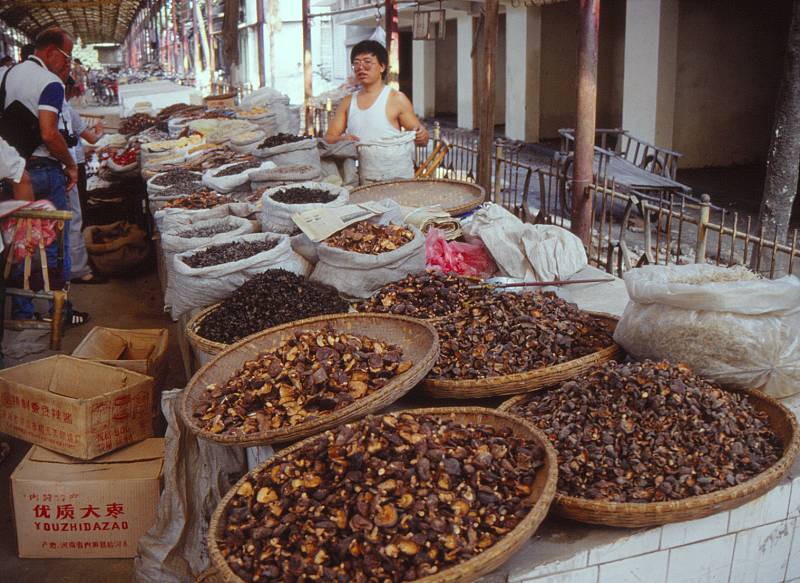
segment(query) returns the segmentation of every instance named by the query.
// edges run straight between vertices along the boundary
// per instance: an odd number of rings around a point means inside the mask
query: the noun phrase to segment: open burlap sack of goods
[[[414,132],[402,132],[396,136],[375,142],[366,142],[357,144],[359,159],[359,178],[362,185],[398,179],[410,179],[414,177]]]
[[[338,177],[344,187],[353,187],[358,186],[359,182],[358,168],[356,163],[358,159],[358,150],[355,142],[349,141],[342,141],[330,144],[321,139],[318,144],[318,149],[320,154],[322,174],[324,179],[329,179],[329,177]]]
[[[231,215],[245,218],[249,218],[254,215],[256,211],[254,205],[248,202],[228,202],[209,209],[164,208],[156,211],[153,215],[157,230],[162,233],[165,229],[167,224],[172,221],[181,222],[188,224],[195,221],[221,216]],[[230,200],[229,196],[226,200]]]
[[[292,249],[288,236],[274,233],[256,233],[237,237],[220,244],[228,244],[233,242],[248,243],[271,241],[275,245],[271,248],[242,259],[205,267],[191,267],[187,261],[194,255],[205,251],[209,248],[221,243],[217,243],[174,255],[173,260],[173,267],[175,275],[174,286],[175,292],[172,296],[170,310],[172,317],[176,320],[183,314],[195,308],[206,307],[229,296],[252,276],[270,269],[282,269],[307,277],[311,267],[309,263]]]
[[[233,137],[230,141],[230,145],[233,150],[240,153],[251,153],[255,151],[260,143],[266,138],[267,134],[260,129],[257,130],[249,131]]]
[[[210,169],[205,172],[202,177],[202,181],[204,185],[217,192],[224,193],[230,193],[240,188],[250,191],[249,184],[253,172],[273,169],[276,165],[271,161],[263,161],[255,167],[254,163],[246,162],[234,162]],[[233,172],[237,167],[241,167],[241,171]]]
[[[277,167],[269,170],[259,170],[253,171],[250,175],[250,185],[253,192],[290,184],[302,182],[317,181],[321,178],[319,169],[311,165],[290,165]]]
[[[114,223],[87,227],[83,233],[86,249],[96,272],[108,276],[121,275],[134,272],[146,264],[150,256],[151,248],[145,232],[138,226],[122,220]]]
[[[260,146],[253,152],[257,157],[274,162],[278,166],[305,165],[316,167],[321,173],[321,166],[320,155],[317,145],[318,141],[316,138],[308,137],[301,140],[282,144],[271,147],[264,147]]]
[[[292,218],[292,215],[324,207],[337,207],[345,205],[349,200],[349,192],[344,188],[329,184],[317,182],[303,182],[295,184],[268,189],[263,193],[261,201],[262,206],[260,216],[262,231],[289,234],[293,233],[298,229]],[[302,188],[319,190],[327,192],[336,197],[332,202],[323,203],[315,203],[295,204],[279,202],[272,197],[283,192],[290,188]]]
[[[202,247],[236,239],[243,235],[252,234],[256,228],[253,222],[247,219],[229,215],[196,222],[189,225],[181,224],[173,224],[171,228],[162,232],[160,238],[166,273],[166,281],[164,301],[165,306],[170,307],[175,293],[174,284],[175,278],[173,257],[178,254]]]
[[[194,581],[210,564],[206,541],[210,518],[220,500],[247,470],[245,450],[218,444],[197,437],[183,423],[180,412],[183,389],[173,389],[162,394],[161,407],[168,424],[165,436],[164,486],[158,506],[156,523],[139,541],[134,565],[133,582],[138,583],[182,583]]]

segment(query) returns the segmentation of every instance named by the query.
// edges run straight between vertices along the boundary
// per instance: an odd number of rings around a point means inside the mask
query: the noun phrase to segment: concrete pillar
[[[636,137],[662,147],[672,148],[675,100],[677,57],[678,17],[678,0],[627,0],[625,42],[622,126]]]
[[[412,41],[412,100],[415,113],[420,117],[432,117],[435,113],[436,73],[436,41],[420,41]]]
[[[518,7],[506,6],[506,51],[505,132],[508,138],[530,142],[539,141],[540,119],[540,87],[542,26],[541,7]]]
[[[457,126],[463,128],[472,129],[476,126],[473,114],[473,67],[471,58],[474,29],[472,15],[457,16]]]

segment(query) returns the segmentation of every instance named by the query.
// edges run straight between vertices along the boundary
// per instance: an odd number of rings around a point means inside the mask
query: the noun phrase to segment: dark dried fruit
[[[327,190],[318,188],[296,187],[283,189],[273,194],[269,197],[276,202],[287,204],[325,204],[337,199],[337,195]]]
[[[201,177],[196,173],[181,169],[175,169],[156,175],[152,180],[152,184],[162,187],[178,187],[186,189],[194,189],[199,182]]]
[[[187,196],[180,197],[169,201],[164,205],[164,208],[181,208],[189,210],[199,210],[212,208],[232,202],[231,198],[225,195],[221,195],[213,191],[206,190],[202,190],[193,193]]]
[[[243,162],[230,166],[225,169],[220,171],[213,176],[217,177],[224,177],[239,174],[248,170],[256,168],[260,166],[260,163],[257,161],[251,161],[247,162]]]
[[[158,120],[146,113],[137,113],[133,115],[122,119],[119,129],[119,133],[125,135],[138,133],[157,124]]]
[[[283,133],[279,133],[265,139],[258,147],[260,149],[270,148],[286,144],[302,141],[311,138],[311,136],[300,136]]]
[[[397,225],[376,225],[362,220],[342,230],[325,240],[325,244],[331,247],[340,248],[348,251],[365,254],[378,254],[393,251],[413,240],[415,235],[410,229]]]
[[[530,420],[546,433],[558,451],[559,465],[558,490],[565,495],[616,502],[644,503],[677,500],[708,493],[745,482],[774,464],[782,454],[781,443],[769,426],[768,416],[754,408],[745,395],[726,391],[695,375],[685,366],[647,360],[639,363],[608,363],[551,391],[534,393],[511,411]]]
[[[341,299],[335,289],[326,285],[310,281],[303,277],[284,270],[268,270],[251,278],[201,321],[198,331],[199,335],[212,341],[230,344],[256,332],[292,321],[325,314],[344,313],[349,309],[348,303]]]
[[[183,231],[176,233],[176,236],[184,238],[208,238],[235,230],[237,225],[225,224],[218,224],[216,225],[211,225]]]
[[[218,548],[233,571],[247,582],[294,581],[399,582],[433,575],[482,553],[515,528],[528,513],[532,504],[531,487],[544,458],[544,451],[534,443],[514,437],[509,430],[399,413],[394,415],[376,416],[330,431],[247,479],[224,510]],[[448,460],[461,453],[465,465],[473,464],[473,457],[499,445],[507,451],[505,461],[495,460],[482,472],[452,476],[439,465],[432,465],[430,478],[420,479],[413,468],[429,460],[420,450],[439,450]],[[259,491],[280,492],[279,501],[259,503]],[[306,484],[309,474],[320,480],[313,487]],[[411,447],[404,436],[413,436],[419,447]],[[448,478],[447,489],[439,486],[442,476]]]
[[[242,260],[257,254],[271,250],[277,245],[277,241],[268,239],[263,241],[234,241],[210,246],[189,256],[183,258],[183,262],[191,268],[202,268]]]
[[[247,361],[225,384],[208,386],[206,398],[194,413],[204,429],[217,434],[244,435],[297,425],[311,419],[324,416],[382,388],[387,382],[410,367],[410,361],[393,362],[385,360],[377,370],[367,364],[373,355],[380,356],[390,352],[403,353],[398,347],[368,337],[339,333],[329,327],[316,331],[297,332],[276,349],[259,354],[254,360]]]

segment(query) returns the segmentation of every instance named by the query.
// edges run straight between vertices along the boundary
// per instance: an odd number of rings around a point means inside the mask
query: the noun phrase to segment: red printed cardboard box
[[[0,431],[55,451],[81,459],[87,460],[148,437],[152,436],[151,410],[153,394],[153,378],[135,372],[73,357],[59,355],[0,370]]]
[[[128,558],[136,555],[138,539],[155,523],[163,469],[164,439],[151,438],[88,462],[64,456],[37,446],[32,447],[11,475],[12,502],[19,556],[23,558]]]

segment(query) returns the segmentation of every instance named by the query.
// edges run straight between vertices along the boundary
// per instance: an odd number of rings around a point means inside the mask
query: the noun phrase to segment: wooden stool
[[[51,290],[49,268],[48,268],[44,242],[39,240],[38,250],[41,266],[43,285],[42,291],[32,291],[30,282],[34,251],[27,252],[24,261],[23,288],[6,287],[6,296],[13,296],[51,300],[53,304],[52,320],[48,323],[35,320],[5,320],[5,328],[14,330],[31,329],[50,329],[50,349],[60,351],[63,325],[63,311],[67,298],[67,292],[63,290]],[[59,253],[63,267],[65,249],[64,244],[64,234],[65,222],[71,219],[73,213],[66,211],[34,210],[22,209],[6,217],[17,219],[12,235],[12,242],[20,229],[25,230],[26,241],[31,241],[33,220],[38,219],[55,220]],[[4,272],[4,277],[8,281],[14,262],[14,252],[11,248],[7,254]]]

